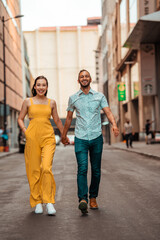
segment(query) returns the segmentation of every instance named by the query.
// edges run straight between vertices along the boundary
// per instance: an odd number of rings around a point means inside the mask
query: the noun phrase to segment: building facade
[[[23,40],[22,47],[23,45],[22,50],[22,64],[23,68],[22,66],[23,76],[23,97],[24,99],[31,96],[31,88],[34,82],[34,80],[32,76],[32,74],[30,70],[29,62],[29,58],[27,48],[27,44],[25,39],[23,35],[22,38],[22,42]]]
[[[58,109],[58,112],[61,119],[66,118],[66,110],[69,96],[73,94],[79,90],[79,85],[77,81],[78,77],[78,73],[82,68],[87,69],[91,73],[92,79],[92,88],[97,90],[97,83],[95,69],[95,52],[100,34],[100,26],[96,25],[100,23],[97,17],[95,25],[94,23],[93,18],[89,18],[87,26],[83,26],[59,27],[42,27],[34,31],[28,31],[24,33],[27,43],[30,62],[30,68],[34,78],[35,78],[39,75],[43,75],[47,77],[49,84],[48,97],[56,100]]]
[[[119,127],[119,107],[117,99],[117,85],[116,87],[117,76],[115,72],[113,70],[113,60],[115,56],[112,55],[113,48],[112,35],[112,21],[114,10],[116,5],[116,1],[114,0],[103,0],[101,1],[102,9],[102,23],[101,21],[102,26],[101,47],[100,54],[102,65],[102,76],[100,81],[101,89],[103,85],[103,91],[107,98],[109,103],[109,105],[115,117],[116,121]],[[106,117],[104,115],[103,118],[103,122],[106,123],[103,127],[104,137],[105,135],[105,141],[109,143],[110,144],[114,142],[119,140],[119,138],[115,138],[110,132],[110,126]]]
[[[5,38],[5,60],[6,82],[6,94],[7,114],[6,112],[7,118],[7,133],[9,137],[8,143],[11,148],[16,147],[18,144],[17,140],[18,132],[17,120],[18,114],[20,110],[23,98],[22,80],[21,47],[21,25],[19,19],[10,19],[20,14],[20,0],[10,0],[12,1],[1,0],[0,3],[0,129],[4,127],[4,70],[4,66],[3,43],[3,26],[2,19],[4,16],[4,20],[9,20],[5,22],[4,32]]]
[[[107,40],[106,38],[107,54],[108,63],[104,65],[107,66],[107,76],[109,84],[108,87],[109,91],[115,96],[117,95],[117,86],[120,86],[119,90],[123,90],[125,94],[125,98],[118,102],[118,96],[116,97],[117,107],[115,110],[119,116],[119,126],[123,134],[123,126],[126,118],[130,119],[133,125],[135,133],[135,140],[143,140],[145,124],[147,119],[154,121],[152,125],[152,130],[160,131],[160,66],[160,37],[159,33],[160,29],[160,12],[157,11],[160,9],[160,2],[155,0],[151,1],[139,0],[120,0],[115,2],[113,11],[109,19],[106,12],[107,22],[107,29],[109,32]],[[109,97],[111,105],[115,105],[111,97]],[[102,30],[105,22],[103,19],[102,26]],[[104,78],[106,76],[104,72],[103,74]],[[103,3],[109,1],[102,1]]]

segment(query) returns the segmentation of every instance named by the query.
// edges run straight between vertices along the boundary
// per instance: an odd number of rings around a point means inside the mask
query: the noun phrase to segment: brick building
[[[22,75],[22,70],[21,57],[22,59],[21,50],[21,28],[20,19],[10,19],[14,17],[20,14],[20,0],[10,0],[12,1],[1,0],[0,3],[0,128],[3,128],[4,124],[4,113],[3,109],[4,105],[4,74],[3,41],[3,31],[2,16],[5,20],[9,19],[8,21],[5,22],[5,26],[4,30],[5,36],[5,59],[6,81],[6,93],[7,115],[7,132],[9,136],[9,140],[8,142],[10,147],[17,147],[17,138],[18,132],[17,121],[18,113],[20,110],[23,98]]]

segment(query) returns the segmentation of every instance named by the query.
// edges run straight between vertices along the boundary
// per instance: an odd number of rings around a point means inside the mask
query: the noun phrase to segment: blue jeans
[[[101,159],[103,147],[103,138],[101,134],[98,138],[91,140],[83,140],[76,137],[75,138],[75,152],[77,160],[78,168],[77,176],[78,192],[78,197],[80,202],[83,199],[87,201],[88,203],[88,186],[87,182],[88,162],[88,151],[90,156],[91,170],[91,182],[89,190],[89,198],[96,198],[98,195],[99,186],[101,174]]]

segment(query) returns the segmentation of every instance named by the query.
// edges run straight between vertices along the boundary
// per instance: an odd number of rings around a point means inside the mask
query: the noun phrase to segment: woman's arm
[[[66,144],[64,143],[66,143],[68,138],[67,137],[67,133],[70,127],[72,121],[73,113],[72,111],[68,111],[67,116],[65,123],[63,132],[62,137],[62,143]]]
[[[63,130],[63,126],[61,121],[58,115],[56,102],[53,100],[51,100],[51,102],[52,116],[54,121],[62,136]]]
[[[22,106],[18,119],[18,123],[22,131],[25,133],[26,129],[25,125],[24,124],[24,119],[28,112],[28,99],[25,99],[22,105]]]

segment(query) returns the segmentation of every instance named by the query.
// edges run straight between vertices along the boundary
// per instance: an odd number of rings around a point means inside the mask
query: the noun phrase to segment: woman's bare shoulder
[[[28,108],[31,104],[30,98],[26,98],[24,101],[24,103]]]
[[[56,101],[54,99],[50,99],[51,108],[52,106],[53,108],[56,104]]]

